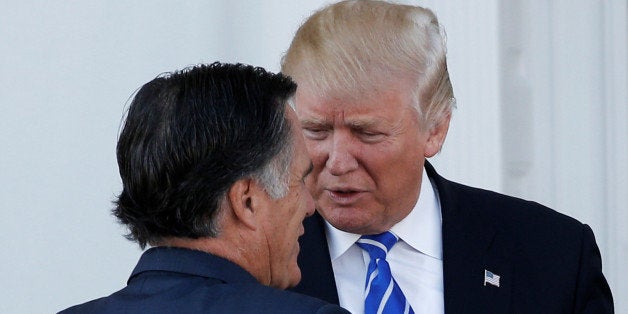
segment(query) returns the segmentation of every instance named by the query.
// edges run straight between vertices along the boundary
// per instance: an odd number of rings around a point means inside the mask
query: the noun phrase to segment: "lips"
[[[338,197],[348,197],[357,193],[359,193],[359,192],[351,190],[329,190],[329,192]]]
[[[357,201],[365,192],[357,190],[349,189],[327,189],[326,192],[330,199],[335,203],[339,205],[349,205]]]

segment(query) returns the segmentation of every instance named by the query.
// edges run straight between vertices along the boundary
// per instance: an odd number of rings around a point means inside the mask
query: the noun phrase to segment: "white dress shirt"
[[[392,227],[390,231],[397,235],[401,240],[391,249],[386,258],[390,266],[392,274],[412,307],[415,313],[444,313],[442,250],[441,216],[440,203],[437,194],[424,170],[419,200],[407,217]],[[360,235],[343,232],[326,223],[326,231],[331,260],[337,286],[340,305],[355,314],[364,313],[364,295],[367,267],[370,260],[369,254],[354,243],[359,239]]]

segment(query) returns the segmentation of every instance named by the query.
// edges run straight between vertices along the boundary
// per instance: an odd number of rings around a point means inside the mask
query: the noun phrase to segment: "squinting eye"
[[[384,138],[384,134],[375,132],[361,131],[360,133],[359,131],[359,135],[362,140],[366,142],[376,142]]]
[[[303,132],[304,136],[308,139],[316,140],[320,140],[324,139],[327,135],[327,131],[326,130],[316,129],[305,129],[304,127]]]

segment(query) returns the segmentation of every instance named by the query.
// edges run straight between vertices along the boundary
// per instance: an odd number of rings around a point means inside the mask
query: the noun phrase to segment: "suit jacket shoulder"
[[[332,305],[311,297],[268,287],[259,283],[248,273],[237,265],[219,257],[202,252],[175,248],[153,248],[144,253],[130,278],[126,287],[111,295],[70,308],[62,313],[349,313],[336,305]]]
[[[602,272],[601,257],[592,232],[589,227],[572,218],[537,203],[463,185],[446,180],[438,175],[428,162],[426,168],[429,176],[438,191],[442,209],[443,231],[443,264],[445,308],[449,312],[482,312],[486,313],[517,312],[535,312],[542,306],[545,313],[613,313],[612,295]],[[487,283],[487,271],[499,277],[499,286]]]

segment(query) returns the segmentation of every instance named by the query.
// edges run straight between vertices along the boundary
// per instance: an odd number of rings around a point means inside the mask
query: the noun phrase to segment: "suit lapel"
[[[427,161],[425,166],[429,177],[435,184],[438,191],[442,213],[443,272],[444,282],[444,300],[446,313],[507,313],[510,305],[513,269],[510,257],[514,255],[508,249],[501,237],[498,228],[494,223],[491,217],[485,217],[481,212],[473,208],[481,205],[467,197],[461,186],[446,180],[439,176]],[[499,287],[491,284],[485,284],[485,269],[500,277]]]

